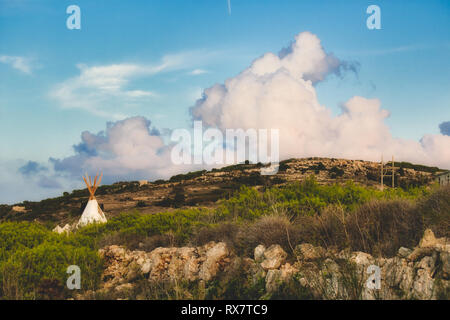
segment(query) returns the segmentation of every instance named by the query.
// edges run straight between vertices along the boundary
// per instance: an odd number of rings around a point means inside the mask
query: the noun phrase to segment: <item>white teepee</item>
[[[89,200],[86,206],[80,219],[77,224],[77,228],[85,226],[92,223],[103,223],[108,222],[104,214],[99,206],[97,201],[94,195],[100,183],[102,178],[102,173],[97,181],[98,175],[94,178],[94,182],[93,185],[91,179],[87,174],[83,179],[87,186],[88,190],[90,194]]]

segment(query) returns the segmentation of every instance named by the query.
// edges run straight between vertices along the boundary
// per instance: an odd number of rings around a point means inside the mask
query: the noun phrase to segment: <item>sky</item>
[[[148,0],[95,0],[0,0],[0,203],[13,203],[56,196],[82,186],[81,174],[104,171],[106,183],[125,180],[166,178],[194,167],[176,166],[170,162],[169,132],[182,128],[191,129],[193,120],[201,120],[207,125],[224,131],[228,128],[280,128],[281,157],[296,156],[333,156],[376,161],[381,155],[450,169],[450,1],[368,1],[230,0],[230,8],[227,0]],[[380,9],[381,29],[369,29],[366,23],[368,6],[376,4]],[[76,4],[80,9],[81,29],[68,29],[66,8]]]

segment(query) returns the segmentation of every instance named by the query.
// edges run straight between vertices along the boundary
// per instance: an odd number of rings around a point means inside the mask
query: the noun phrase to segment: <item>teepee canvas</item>
[[[94,179],[93,185],[91,179],[87,174],[83,179],[87,186],[88,190],[90,194],[89,200],[78,223],[77,222],[77,227],[82,227],[92,223],[103,223],[107,222],[106,218],[97,201],[94,195],[100,183],[102,178],[102,173],[98,179],[98,174]]]

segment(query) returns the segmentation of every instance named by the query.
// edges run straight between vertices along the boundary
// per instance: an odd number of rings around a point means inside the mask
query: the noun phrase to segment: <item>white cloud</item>
[[[203,97],[191,108],[192,118],[203,120],[205,125],[222,129],[279,129],[280,145],[280,158],[318,156],[379,161],[382,154],[388,159],[392,154],[400,161],[408,161],[450,169],[450,137],[442,134],[427,134],[419,141],[394,138],[384,120],[389,117],[389,111],[382,109],[380,100],[354,96],[341,106],[341,115],[333,116],[331,110],[319,103],[314,83],[324,80],[330,74],[338,74],[343,69],[350,69],[349,65],[324,51],[318,38],[310,33],[300,33],[291,47],[282,51],[279,55],[268,53],[257,59],[246,69],[235,77],[204,90]],[[66,185],[59,177],[66,174],[67,181],[79,181],[80,175],[87,171],[91,175],[103,170],[106,183],[128,180],[166,178],[174,174],[199,169],[192,166],[177,166],[172,164],[170,154],[171,148],[157,131],[150,126],[150,121],[142,117],[135,117],[107,124],[106,130],[98,133],[83,132],[80,144],[74,146],[74,155],[61,159],[51,159],[53,177],[57,176],[59,184]],[[68,83],[61,93],[80,98],[83,91],[87,93],[86,103],[106,98],[96,96],[96,91],[125,99],[148,97],[148,91],[125,89],[130,80],[144,72],[150,74],[180,64],[180,58],[170,58],[159,66],[149,67],[127,64],[89,68],[80,66],[80,76],[70,80],[80,92],[73,92]],[[41,167],[30,164],[25,172],[36,170]],[[51,186],[53,181],[39,180],[40,185]],[[24,196],[34,191],[25,188],[27,193],[19,193]],[[10,181],[11,176],[4,181]]]
[[[218,54],[217,52],[197,51],[189,51],[176,54],[165,55],[158,64],[146,64],[126,63],[96,66],[88,66],[84,64],[78,64],[79,75],[68,79],[53,87],[49,94],[50,97],[57,101],[62,108],[73,108],[82,109],[98,116],[116,119],[116,120],[125,118],[129,107],[134,107],[150,100],[147,99],[158,96],[156,93],[150,90],[138,89],[132,89],[132,81],[138,78],[153,76],[162,72],[168,72],[177,70],[190,68],[198,64],[205,63],[210,59]]]
[[[66,108],[76,108],[83,109],[98,116],[121,118],[127,116],[121,113],[125,106],[129,106],[136,102],[154,95],[152,91],[127,89],[127,86],[132,79],[144,74],[148,74],[156,71],[147,67],[134,64],[120,64],[104,66],[98,66],[88,67],[81,64],[77,66],[80,71],[79,75],[69,79],[57,86],[50,92],[50,96],[58,101],[61,107]]]
[[[361,97],[352,97],[342,107],[342,113],[334,118],[329,108],[320,105],[313,84],[324,79],[329,73],[336,73],[346,65],[330,54],[326,54],[316,36],[307,31],[298,35],[292,46],[277,55],[270,53],[265,54],[237,76],[205,90],[204,97],[190,110],[194,119],[202,120],[210,126],[224,130],[228,128],[257,129],[280,129],[280,158],[314,156],[338,157],[379,161],[382,154],[386,156],[394,155],[397,159],[450,168],[450,137],[441,135],[425,135],[421,141],[406,140],[394,138],[384,121],[390,114],[381,108],[381,102],[376,99],[368,99]]]
[[[32,72],[32,63],[31,59],[23,57],[17,56],[0,55],[0,62],[6,64],[10,65],[15,69],[27,74],[31,74]]]
[[[171,166],[170,150],[171,146],[166,145],[158,131],[150,126],[151,122],[143,117],[133,117],[127,119],[108,123],[105,131],[94,134],[87,131],[82,133],[80,144],[74,146],[75,155],[62,159],[51,159],[55,170],[62,173],[68,173],[73,177],[78,177],[85,172],[93,173],[103,171],[106,184],[122,180],[167,177],[175,173],[181,172],[188,167]]]
[[[203,69],[195,69],[190,72],[188,73],[191,75],[200,75],[208,73],[208,71]]]

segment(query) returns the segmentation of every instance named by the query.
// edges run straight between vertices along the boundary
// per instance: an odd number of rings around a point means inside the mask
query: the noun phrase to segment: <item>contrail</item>
[[[232,0],[228,0],[228,10],[230,16],[231,14],[231,2],[230,1]]]

